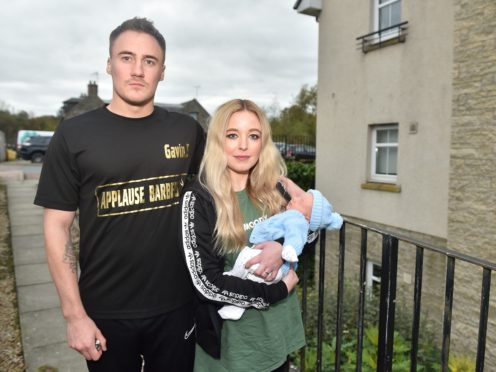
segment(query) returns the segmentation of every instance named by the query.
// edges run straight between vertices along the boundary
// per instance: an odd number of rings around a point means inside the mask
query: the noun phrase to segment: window
[[[405,42],[408,28],[408,21],[401,22],[401,0],[373,0],[373,31],[364,35],[357,37],[358,46],[364,53],[392,45]]]
[[[379,296],[380,294],[381,272],[382,272],[380,265],[376,263],[371,261],[367,261],[366,276],[366,282],[367,292],[374,295]]]
[[[401,21],[401,0],[375,0],[375,21],[374,25],[376,31],[383,30],[389,27],[399,24]],[[398,35],[398,30],[395,28],[386,31],[380,35],[380,39],[386,39],[390,37],[394,37]]]
[[[395,183],[397,180],[397,168],[398,146],[398,124],[391,124],[387,125],[375,125],[371,127],[371,172],[370,176],[371,180],[376,182]]]
[[[198,112],[191,112],[188,114],[196,120],[198,120],[198,116],[199,116]]]

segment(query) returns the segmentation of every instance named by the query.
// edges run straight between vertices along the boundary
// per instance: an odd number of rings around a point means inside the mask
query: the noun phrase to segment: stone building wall
[[[450,179],[448,222],[448,245],[452,249],[496,263],[496,0],[455,0],[455,7],[453,67],[453,90]],[[482,270],[467,269],[467,265],[458,265],[455,269],[455,283],[463,284],[456,288],[454,296],[455,304],[453,311],[453,350],[470,349],[475,348],[479,313]],[[492,274],[492,297],[489,314],[488,337],[486,347],[486,370],[496,370],[496,274]],[[465,300],[475,295],[479,300],[474,304]]]
[[[457,0],[455,7],[453,66],[453,87],[448,224],[448,240],[376,224],[380,228],[405,235],[438,246],[448,248],[495,263],[496,259],[496,2],[492,0]],[[452,354],[465,354],[474,360],[476,355],[481,292],[482,270],[472,265],[457,261],[455,267],[455,286],[450,350]],[[422,309],[435,326],[439,348],[441,344],[446,267],[446,259],[440,255],[425,253],[422,301]],[[415,247],[400,242],[398,270],[398,304],[411,308],[413,301],[415,258]],[[496,274],[493,273],[487,335],[485,364],[486,370],[496,370]],[[345,273],[348,279],[355,282],[359,276],[360,230],[351,226],[347,228]],[[326,263],[327,286],[337,286],[338,248],[337,234],[331,234],[328,239]],[[368,258],[381,263],[381,239],[373,234],[369,234]]]
[[[331,195],[334,206],[342,213],[374,221],[423,232],[424,234],[403,230],[398,232],[440,247],[445,247],[496,263],[496,0],[456,0],[443,2],[427,2],[405,1],[405,17],[410,21],[408,38],[405,45],[381,50],[382,56],[376,50],[357,61],[348,43],[366,21],[363,2],[325,2],[320,19],[318,131],[317,146],[321,155],[317,160],[317,187],[327,195]],[[407,185],[415,192],[405,205],[393,204],[381,193],[365,193],[354,186],[363,173],[357,176],[364,163],[359,152],[365,148],[361,142],[357,144],[358,130],[351,125],[356,122],[374,122],[361,116],[366,107],[382,110],[398,107],[387,100],[385,106],[378,105],[381,85],[368,77],[358,79],[370,61],[389,67],[391,63],[402,66],[401,87],[409,87],[405,101],[408,107],[402,107],[398,116],[406,113],[412,117],[425,110],[425,116],[418,121],[432,124],[423,130],[425,137],[416,136],[411,157],[404,163],[412,166],[405,173],[412,175],[411,179],[402,178],[402,190],[397,199],[405,201]],[[482,269],[457,261],[455,268],[455,286],[450,354],[464,354],[475,360],[481,295]],[[446,267],[446,258],[441,255],[425,253],[422,309],[436,325],[436,343],[441,347]],[[398,301],[411,306],[413,299],[415,248],[407,244],[400,244],[398,276]],[[485,370],[496,371],[496,274],[493,274],[486,347]],[[353,281],[358,279],[360,231],[354,227],[347,230],[345,274]],[[338,237],[336,232],[328,235],[326,251],[326,286],[337,289]],[[381,242],[379,237],[369,234],[369,258],[381,263]],[[421,229],[406,218],[414,211],[431,229]],[[447,142],[440,141],[431,131],[440,128],[448,129],[440,135]],[[429,168],[433,171],[426,177],[421,177],[419,172]],[[409,53],[410,58],[394,59],[396,54]],[[369,211],[378,211],[388,218],[378,218]],[[428,102],[423,105],[413,99],[427,97]],[[343,18],[353,4],[353,17]],[[422,204],[415,200],[421,194],[428,203]],[[425,162],[418,163],[418,154],[425,156]],[[425,179],[431,182],[429,188],[420,183]],[[381,203],[366,204],[378,197]],[[374,104],[366,104],[372,96]],[[383,75],[371,74],[380,80]],[[391,231],[391,226],[379,226]],[[350,157],[349,148],[355,152]],[[388,74],[388,82],[394,79]],[[438,166],[446,163],[446,168]]]

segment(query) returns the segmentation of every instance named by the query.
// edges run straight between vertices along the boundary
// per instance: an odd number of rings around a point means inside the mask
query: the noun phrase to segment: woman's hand
[[[280,243],[273,241],[269,241],[257,245],[253,248],[262,250],[262,252],[253,258],[246,262],[245,267],[249,268],[254,265],[259,264],[259,265],[254,274],[258,276],[267,281],[272,281],[275,277],[283,262],[281,255],[282,251],[282,246]]]
[[[299,280],[299,279],[297,275],[293,269],[291,268],[288,273],[282,280],[286,285],[288,290],[288,293],[292,291],[296,286]]]

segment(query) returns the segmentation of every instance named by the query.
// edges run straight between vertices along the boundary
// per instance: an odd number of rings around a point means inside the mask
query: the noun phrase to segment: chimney
[[[88,85],[88,97],[93,97],[91,96],[97,97],[98,95],[98,86],[96,82],[94,81],[90,81]]]

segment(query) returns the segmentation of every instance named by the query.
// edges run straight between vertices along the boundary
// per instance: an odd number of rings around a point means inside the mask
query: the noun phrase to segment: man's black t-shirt
[[[188,116],[170,112],[156,107],[150,116],[137,119],[123,117],[113,114],[104,107],[61,123],[50,144],[41,173],[35,204],[48,208],[69,211],[79,210],[80,240],[80,269],[79,286],[82,300],[88,314],[95,318],[142,318],[164,313],[188,302],[193,298],[193,292],[178,244],[179,195],[188,174],[196,173],[203,153],[205,135],[199,124]]]

